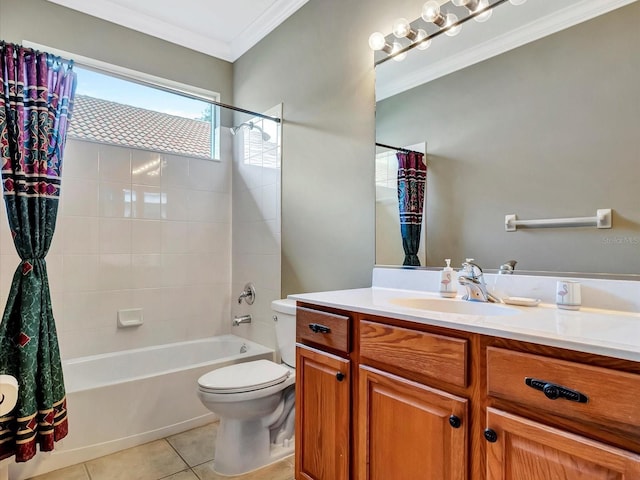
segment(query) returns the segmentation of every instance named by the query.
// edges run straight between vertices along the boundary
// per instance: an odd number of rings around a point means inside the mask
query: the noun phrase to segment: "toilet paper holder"
[[[17,402],[18,383],[16,378],[10,375],[0,375],[0,416],[6,415],[13,410]]]

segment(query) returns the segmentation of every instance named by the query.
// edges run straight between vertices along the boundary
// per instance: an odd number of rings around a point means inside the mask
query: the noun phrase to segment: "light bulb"
[[[393,48],[391,52],[391,56],[397,52],[403,48],[402,44],[398,42],[394,42],[393,44]],[[393,60],[399,62],[405,59],[407,55],[407,51],[403,53],[393,57]]]
[[[375,32],[369,36],[369,45],[372,50],[377,51],[381,50],[385,47],[386,43],[385,36],[379,32]]]
[[[397,38],[403,38],[407,36],[411,30],[411,26],[407,19],[403,18],[399,18],[393,23],[392,29],[393,35]]]
[[[486,21],[491,17],[493,13],[493,9],[489,9],[482,13],[473,18],[477,22],[482,23]],[[476,10],[475,11],[481,10],[486,8],[490,5],[489,4],[488,0],[480,0],[480,1]]]
[[[450,13],[446,15],[446,23],[445,28],[458,22],[458,17],[454,14]],[[445,34],[452,37],[458,35],[462,28],[461,24],[456,26],[449,29],[445,31]]]
[[[526,2],[526,0],[509,0],[509,2],[513,5],[520,5]]]
[[[427,39],[427,33],[426,31],[422,29],[418,29],[415,41],[413,42],[417,44],[416,47],[420,50],[426,50],[431,44],[431,39]]]
[[[469,0],[451,0],[454,5],[457,6],[465,6],[468,2],[469,4]]]
[[[423,6],[422,13],[422,18],[427,22],[433,23],[440,15],[440,6],[438,2],[434,0],[431,0],[426,2]]]

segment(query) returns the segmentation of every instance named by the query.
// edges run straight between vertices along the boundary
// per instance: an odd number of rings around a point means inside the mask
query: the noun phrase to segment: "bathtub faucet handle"
[[[244,287],[243,291],[238,298],[238,304],[241,304],[243,299],[244,299],[247,304],[252,305],[255,301],[256,294],[254,285],[251,283],[247,283]]]

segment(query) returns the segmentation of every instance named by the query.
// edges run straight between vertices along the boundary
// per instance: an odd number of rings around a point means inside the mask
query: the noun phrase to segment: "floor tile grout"
[[[96,480],[111,477],[113,467],[113,478],[129,478],[126,472],[122,470],[122,457],[117,457],[113,460],[105,458],[130,450],[141,448],[157,443],[154,447],[144,453],[147,459],[153,459],[158,452],[162,452],[163,458],[171,457],[175,459],[166,464],[172,468],[152,468],[147,471],[145,477],[151,480],[167,480],[175,476],[180,478],[187,477],[193,480],[201,480],[213,478],[222,478],[213,469],[213,460],[208,452],[208,444],[211,440],[210,435],[217,435],[217,429],[207,425],[156,440],[151,442],[73,465],[66,468],[74,468],[74,479],[81,475],[83,480]],[[270,476],[268,471],[274,471],[272,465],[282,463],[277,477],[281,480],[293,480],[294,457],[290,456],[263,467],[271,470],[265,470],[265,474]],[[66,478],[63,471],[52,472],[51,478],[48,474],[32,478],[43,480],[54,478]],[[241,480],[255,480],[255,474],[253,470],[247,476],[229,477]],[[92,466],[95,475],[91,474],[88,465],[94,461],[99,462]],[[280,476],[285,471],[291,471],[291,476],[286,475]],[[135,455],[144,454],[138,450]],[[130,458],[123,463],[131,462]],[[172,455],[168,452],[174,452],[176,456]],[[177,466],[179,460],[183,464]],[[187,459],[191,459],[192,466]],[[202,461],[205,457],[210,459]],[[171,449],[166,449],[167,444]],[[170,471],[177,468],[175,472]],[[125,477],[120,476],[124,473]]]

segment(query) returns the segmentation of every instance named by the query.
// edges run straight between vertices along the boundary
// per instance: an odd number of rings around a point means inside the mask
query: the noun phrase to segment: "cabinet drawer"
[[[467,340],[439,335],[362,320],[360,324],[360,355],[362,360],[368,359],[436,380],[444,381],[455,386],[467,387]]]
[[[608,427],[622,426],[640,425],[640,376],[634,374],[535,355],[511,351],[499,348],[487,347],[487,389],[490,396],[542,410],[563,417],[580,421],[584,423],[595,423]],[[554,390],[554,386],[578,392],[586,397],[582,399],[584,403],[566,399],[562,396],[553,399],[558,390]],[[536,379],[532,382],[542,389],[545,385],[552,384],[547,393],[527,385],[526,378]]]
[[[298,306],[296,316],[296,338],[299,343],[317,346],[323,346],[336,351],[344,353],[349,353],[349,333],[350,317],[311,309]]]

